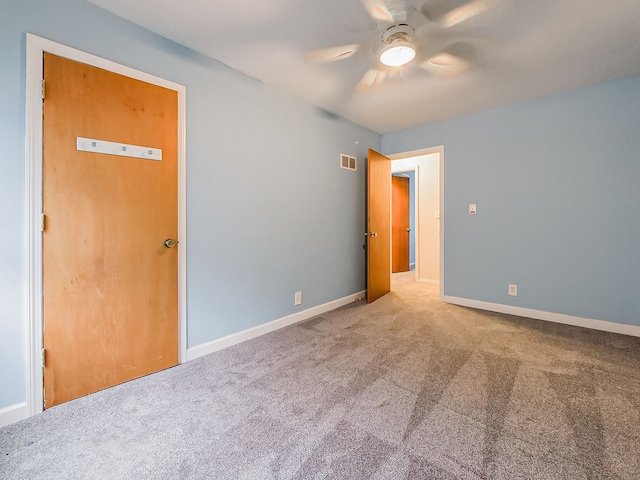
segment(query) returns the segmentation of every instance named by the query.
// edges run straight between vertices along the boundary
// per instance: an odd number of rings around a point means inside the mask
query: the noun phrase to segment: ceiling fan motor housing
[[[407,42],[413,38],[415,34],[415,29],[408,24],[404,23],[399,23],[389,27],[383,32],[382,36],[382,40],[384,43],[389,45],[395,42]]]

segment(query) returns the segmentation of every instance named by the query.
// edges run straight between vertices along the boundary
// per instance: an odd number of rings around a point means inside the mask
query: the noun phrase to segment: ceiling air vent
[[[341,154],[340,157],[340,164],[341,168],[350,170],[355,171],[357,171],[357,161],[356,157],[350,156],[345,154]]]

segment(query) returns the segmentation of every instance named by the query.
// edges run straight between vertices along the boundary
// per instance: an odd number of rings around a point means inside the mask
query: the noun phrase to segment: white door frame
[[[445,285],[444,262],[444,238],[445,234],[444,213],[444,145],[410,151],[387,155],[392,161],[432,154],[439,154],[439,210],[440,216],[439,257],[440,261],[439,278],[439,295],[441,302],[444,297]],[[420,272],[418,262],[419,235],[420,229],[419,225],[420,217],[419,204],[416,207],[416,269],[416,280]],[[416,204],[418,204],[419,192],[421,187],[419,173],[419,164],[416,167]]]
[[[179,362],[183,364],[187,360],[186,349],[186,202],[186,124],[185,120],[186,88],[178,84],[34,35],[27,33],[26,44],[26,62],[25,151],[26,155],[25,170],[25,235],[26,239],[25,304],[25,317],[28,323],[26,331],[26,389],[27,415],[31,416],[43,411],[44,394],[42,356],[43,340],[43,311],[42,307],[43,287],[42,281],[43,267],[42,217],[43,195],[43,104],[42,100],[43,54],[47,52],[94,66],[175,91],[178,97],[178,236],[178,314],[179,320],[178,343]]]

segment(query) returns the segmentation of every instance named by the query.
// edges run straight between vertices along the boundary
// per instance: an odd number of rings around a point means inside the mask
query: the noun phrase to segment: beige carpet
[[[394,277],[393,292],[369,306],[360,302],[180,366],[51,409],[38,416],[0,430],[0,479],[17,479],[455,479],[640,479],[640,339],[441,304],[436,286],[411,282],[412,273]]]

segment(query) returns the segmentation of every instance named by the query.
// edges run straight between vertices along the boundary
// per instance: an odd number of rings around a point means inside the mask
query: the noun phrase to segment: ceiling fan
[[[498,5],[504,0],[427,0],[419,7],[409,6],[409,0],[359,0],[378,26],[370,42],[344,45],[306,51],[304,55],[306,61],[310,63],[320,63],[345,59],[368,49],[374,53],[375,59],[374,64],[364,75],[357,85],[356,90],[365,91],[381,83],[388,75],[399,71],[404,65],[415,64],[434,75],[453,77],[461,74],[468,70],[471,64],[474,47],[466,41],[457,40],[446,34],[446,30],[470,19]]]

